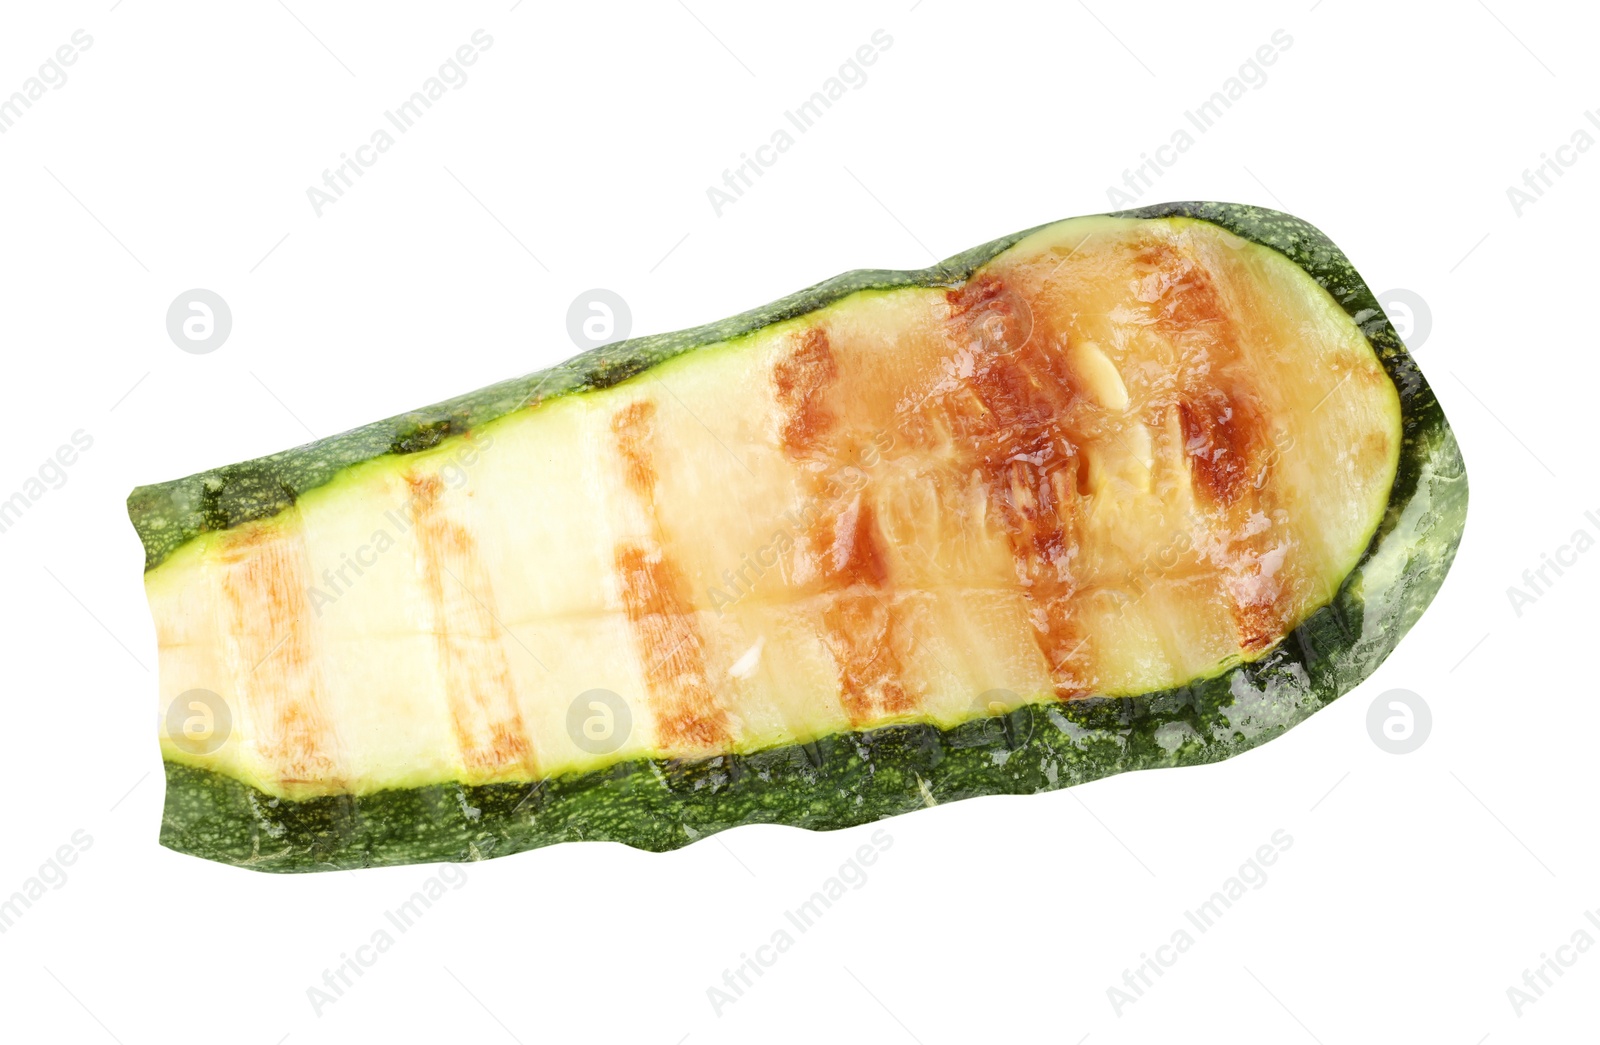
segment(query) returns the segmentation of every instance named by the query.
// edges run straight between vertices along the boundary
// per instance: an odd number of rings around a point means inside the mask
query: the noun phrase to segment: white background
[[[0,897],[19,887],[80,828],[93,845],[0,939],[0,1036],[92,1042],[595,1041],[978,1041],[1024,1027],[1044,1041],[1568,1042],[1593,1031],[1600,948],[1517,1015],[1506,992],[1600,908],[1593,769],[1600,718],[1592,664],[1600,551],[1590,551],[1518,617],[1506,590],[1600,511],[1593,451],[1596,149],[1518,216],[1506,193],[1600,106],[1592,20],[1568,3],[1338,1],[1215,5],[864,3],[778,7],[711,0],[617,5],[198,3],[99,2],[7,7],[0,33],[0,97],[18,89],[79,28],[94,44],[0,139],[0,339],[8,420],[0,444],[0,498],[12,494],[80,427],[94,445],[0,540],[6,663]],[[306,994],[435,868],[271,877],[162,850],[153,637],[124,499],[132,487],[263,454],[554,363],[573,353],[564,316],[581,290],[606,286],[631,303],[634,334],[671,330],[741,311],[851,267],[917,267],[1007,232],[1111,206],[1106,191],[1281,28],[1294,43],[1245,96],[1138,200],[1237,199],[1294,211],[1332,235],[1376,290],[1409,289],[1427,301],[1432,324],[1413,345],[1459,436],[1473,480],[1468,535],[1440,599],[1372,680],[1278,741],[1215,767],[1122,776],[1053,795],[968,801],[885,822],[894,844],[853,891],[719,1017],[706,995],[876,829],[819,835],[772,827],[745,828],[664,856],[608,845],[566,845],[480,865],[320,1016]],[[494,39],[471,73],[319,218],[305,192],[480,27]],[[1120,1016],[1106,993],[1280,827],[1295,840],[1268,877]],[[894,42],[854,89],[719,218],[705,194],[879,28]],[[164,329],[168,303],[192,286],[216,290],[232,305],[233,334],[211,355],[180,353]],[[1433,710],[1433,733],[1415,754],[1387,755],[1367,735],[1368,705],[1393,688],[1415,690]]]

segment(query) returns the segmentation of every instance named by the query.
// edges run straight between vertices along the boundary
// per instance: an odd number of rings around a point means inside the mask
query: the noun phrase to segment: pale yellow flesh
[[[923,288],[864,293],[726,345],[698,350],[614,388],[531,407],[426,452],[360,464],[275,518],[192,540],[146,577],[160,645],[162,708],[192,689],[225,702],[231,735],[207,742],[203,714],[184,738],[162,733],[166,758],[209,767],[286,797],[428,784],[533,779],[630,758],[752,750],[895,721],[956,722],[1031,701],[1160,690],[1258,655],[1330,596],[1361,555],[1386,506],[1400,447],[1399,396],[1367,342],[1340,307],[1289,260],[1205,223],[1089,218],[1052,225],[1000,255],[958,291]],[[632,728],[606,735],[611,720],[600,689],[626,703]]]

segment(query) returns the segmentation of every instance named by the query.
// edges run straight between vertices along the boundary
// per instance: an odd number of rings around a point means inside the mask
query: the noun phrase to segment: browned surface
[[[918,707],[918,695],[905,683],[902,660],[910,651],[909,625],[901,612],[870,496],[856,489],[861,473],[851,470],[847,450],[855,444],[853,429],[838,427],[840,412],[828,400],[841,391],[837,386],[840,370],[825,329],[815,326],[800,333],[773,368],[773,387],[781,411],[779,428],[783,452],[801,464],[806,502],[822,506],[809,517],[801,540],[794,549],[793,575],[808,580],[807,588],[818,593],[818,624],[823,642],[834,662],[841,702],[851,723],[858,725],[879,716],[905,714]]]
[[[824,594],[819,630],[836,663],[842,695],[853,721],[917,709],[916,685],[904,677],[915,645],[875,507],[890,496],[872,470],[849,497],[823,495],[817,476],[839,476],[869,433],[889,431],[898,449],[932,461],[917,478],[945,504],[970,476],[978,479],[1013,559],[1015,585],[1058,697],[1089,696],[1101,685],[1084,600],[1136,602],[1159,575],[1188,574],[1233,621],[1241,651],[1256,652],[1275,641],[1304,600],[1306,579],[1289,554],[1287,521],[1272,488],[1272,468],[1280,452],[1271,413],[1255,390],[1242,349],[1241,312],[1256,306],[1246,293],[1219,285],[1218,277],[1181,245],[1160,237],[1114,245],[1126,282],[1118,304],[1121,335],[1147,339],[1134,349],[1161,363],[1122,371],[1142,414],[1124,418],[1087,389],[1071,350],[1104,315],[1062,308],[1062,287],[1037,272],[1001,266],[945,293],[946,319],[909,387],[885,387],[870,374],[875,346],[846,341],[821,325],[801,330],[772,368],[781,449],[808,471],[812,497],[822,504],[793,572]],[[1093,564],[1084,558],[1096,536],[1085,527],[1096,497],[1126,497],[1127,490],[1094,490],[1092,458],[1131,454],[1129,426],[1146,426],[1144,444],[1174,455],[1195,493],[1192,513],[1169,521],[1163,564],[1129,563],[1131,578],[1095,575],[1108,553],[1097,547]],[[1182,445],[1170,447],[1163,431],[1170,415]],[[1387,452],[1381,432],[1371,454]],[[1139,463],[1148,484],[1154,467]]]
[[[1079,541],[1080,503],[1087,465],[1079,449],[1086,439],[1075,427],[1080,397],[1063,354],[1052,347],[1057,333],[1048,326],[1047,313],[995,278],[983,278],[946,294],[950,309],[949,331],[952,342],[970,354],[960,386],[937,399],[957,437],[956,466],[977,470],[1012,549],[1019,592],[1029,603],[1035,639],[1050,668],[1057,695],[1067,697],[1087,692],[1093,684],[1084,655],[1085,640],[1073,609],[1079,585],[1074,570],[1074,549]]]
[[[492,584],[470,531],[447,515],[441,502],[444,484],[437,475],[407,476],[409,508],[413,520],[417,555],[435,628],[434,632],[452,725],[463,762],[473,771],[489,776],[534,772],[534,751],[521,715],[496,616]]]
[[[1175,371],[1175,395],[1187,463],[1199,503],[1208,510],[1202,545],[1220,579],[1243,651],[1259,652],[1281,636],[1304,578],[1287,555],[1289,536],[1269,475],[1277,449],[1270,414],[1253,387],[1241,353],[1241,312],[1257,306],[1247,295],[1227,304],[1212,272],[1173,243],[1155,241],[1137,252],[1137,261],[1145,267],[1139,298],[1152,306],[1156,329],[1181,351],[1182,365]]]
[[[854,724],[882,714],[901,714],[915,709],[917,701],[902,679],[902,659],[910,640],[893,589],[881,536],[877,530],[870,505],[859,492],[842,506],[835,504],[808,534],[813,554],[818,556],[825,596],[821,618],[823,639],[835,661],[844,709]]]
[[[793,350],[779,360],[773,369],[773,382],[778,404],[783,413],[780,430],[782,448],[801,457],[817,449],[833,420],[825,401],[826,392],[838,377],[838,370],[826,333],[820,328],[810,328],[802,334]]]
[[[653,432],[656,407],[652,401],[641,399],[627,403],[613,418],[611,424],[619,455],[623,462],[625,480],[632,491],[642,496],[649,496],[654,488],[656,479],[649,447]]]
[[[274,767],[280,785],[293,785],[339,778],[339,740],[323,702],[326,695],[317,665],[307,593],[312,585],[302,541],[296,532],[269,524],[250,524],[229,532],[221,545],[219,557],[225,626],[235,640],[243,669],[237,690],[245,721],[238,726],[251,737],[261,758]]]
[[[729,720],[707,678],[705,646],[698,630],[687,586],[681,574],[659,551],[625,543],[617,548],[616,561],[625,609],[651,695],[659,744],[676,751],[705,752],[727,745],[729,738]]]
[[[657,408],[652,401],[641,399],[628,402],[612,417],[611,430],[624,465],[626,482],[648,517],[646,536],[620,541],[613,553],[624,609],[650,701],[658,746],[669,750],[702,753],[725,748],[730,739],[730,720],[708,678],[706,642],[701,634],[688,582],[666,551],[653,499],[657,480],[651,447]]]

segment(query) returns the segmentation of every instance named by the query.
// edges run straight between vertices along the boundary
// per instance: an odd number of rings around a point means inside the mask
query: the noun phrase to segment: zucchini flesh
[[[836,828],[960,797],[1045,790],[1129,769],[1217,760],[1270,738],[1360,681],[1385,657],[1443,581],[1465,520],[1466,475],[1444,415],[1365,285],[1326,237],[1289,215],[1230,204],[1179,204],[1060,222],[1006,238],[921,272],[854,272],[717,325],[605,347],[554,369],[278,455],[133,492],[129,510],[147,550],[146,580],[160,647],[163,706],[196,689],[218,695],[228,735],[199,747],[162,726],[168,788],[162,843],[206,857],[275,872],[493,856],[569,839],[609,839],[660,851],[741,822]]]

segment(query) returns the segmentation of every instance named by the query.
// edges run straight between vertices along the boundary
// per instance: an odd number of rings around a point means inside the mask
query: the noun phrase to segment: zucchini
[[[267,457],[132,491],[128,510],[142,543],[159,651],[167,796],[160,841],[183,853],[271,872],[497,857],[562,840],[608,840],[659,852],[743,823],[835,829],[970,796],[1047,791],[1122,771],[1217,761],[1273,738],[1369,676],[1429,603],[1453,561],[1468,505],[1465,466],[1440,406],[1365,283],[1325,235],[1293,216],[1248,205],[1180,203],[1062,221],[997,240],[920,271],[854,271],[717,324],[600,347],[551,369]]]

